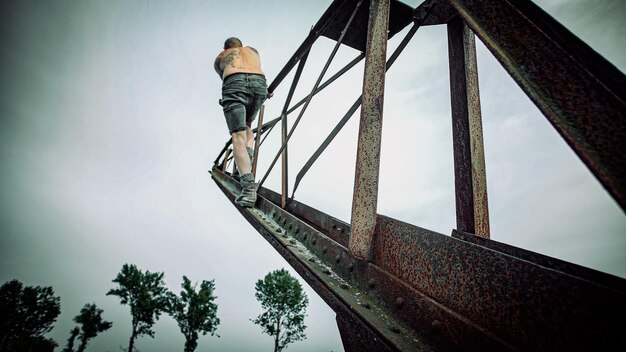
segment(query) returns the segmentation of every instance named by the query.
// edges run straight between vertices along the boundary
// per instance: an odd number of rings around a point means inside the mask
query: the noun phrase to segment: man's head
[[[224,43],[224,49],[228,49],[242,47],[242,43],[241,42],[238,38],[234,37],[229,37]]]

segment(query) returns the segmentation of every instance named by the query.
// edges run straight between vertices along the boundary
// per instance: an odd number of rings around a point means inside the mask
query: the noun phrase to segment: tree
[[[196,292],[196,285],[192,286],[190,280],[185,276],[183,276],[182,290],[179,297],[174,294],[170,294],[170,302],[169,313],[177,322],[186,340],[184,352],[193,352],[197,347],[198,332],[204,335],[209,333],[213,336],[220,322],[219,318],[217,318],[217,306],[214,302],[217,297],[213,296],[214,288],[214,280],[208,281],[202,281],[199,291]]]
[[[71,332],[67,347],[62,352],[73,352],[74,339],[79,336],[80,344],[76,352],[84,352],[86,348],[89,339],[96,337],[98,333],[108,330],[112,325],[112,323],[107,321],[103,321],[101,315],[103,310],[98,308],[95,304],[87,304],[81,309],[80,314],[73,318],[75,322],[81,325],[81,327],[76,326]]]
[[[274,338],[274,351],[279,352],[285,349],[289,343],[306,339],[305,331],[306,327],[304,323],[305,312],[308,305],[308,299],[297,279],[293,277],[284,269],[280,269],[272,272],[266,275],[263,280],[258,280],[256,284],[256,291],[255,296],[265,311],[252,321],[260,326],[264,333],[268,334]]]
[[[64,352],[73,352],[74,350],[74,343],[76,338],[80,333],[80,328],[76,326],[70,331],[70,336],[68,339],[66,347],[61,351]]]
[[[60,313],[60,298],[54,295],[53,287],[25,286],[19,280],[12,280],[0,286],[0,351],[53,351],[57,344],[52,340],[42,336],[53,329],[53,324]]]
[[[119,297],[121,304],[128,304],[131,310],[132,326],[132,331],[127,352],[132,352],[134,348],[134,342],[137,337],[146,334],[154,338],[154,333],[152,327],[162,312],[166,311],[167,307],[167,290],[163,281],[163,273],[142,272],[134,265],[124,264],[117,276],[112,282],[117,283],[118,287],[110,290],[106,295],[114,295]]]

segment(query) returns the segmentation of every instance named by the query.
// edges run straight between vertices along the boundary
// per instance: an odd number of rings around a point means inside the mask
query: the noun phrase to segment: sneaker
[[[235,200],[235,204],[245,207],[254,207],[257,199],[256,185],[253,178],[252,174],[246,174],[241,177],[241,182],[242,190],[239,196]]]

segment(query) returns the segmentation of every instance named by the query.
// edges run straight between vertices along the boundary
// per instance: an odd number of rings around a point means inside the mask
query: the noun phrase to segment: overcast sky
[[[194,281],[215,279],[221,337],[202,337],[198,350],[237,351],[271,350],[274,342],[249,321],[261,312],[254,296],[254,283],[270,271],[284,267],[296,274],[232,206],[206,172],[229,136],[218,101],[221,83],[211,66],[226,37],[234,35],[259,50],[269,82],[278,73],[331,1],[228,1],[154,1],[3,1],[0,5],[1,88],[0,109],[1,206],[0,283],[16,278],[26,284],[52,286],[61,299],[62,312],[51,335],[63,348],[76,315],[85,303],[95,302],[114,326],[89,344],[92,351],[117,351],[127,345],[130,332],[130,309],[106,294],[123,263],[132,263],[145,270],[165,272],[167,286],[178,293],[183,274]],[[492,238],[626,278],[626,219],[623,212],[487,50],[478,42],[478,65],[483,118]],[[379,212],[448,235],[455,226],[452,151],[446,35],[444,26],[421,28],[386,78]],[[297,199],[344,220],[350,221],[358,111],[298,188]],[[620,69],[626,70],[624,4],[618,0],[542,0],[536,2]],[[360,93],[362,63],[311,104],[295,134],[289,153],[292,178]],[[306,320],[308,340],[290,345],[289,351],[339,351],[343,349],[332,312],[301,279],[311,302]],[[136,345],[143,351],[180,351],[185,341],[174,321],[165,315],[156,325],[156,338],[140,338]],[[295,99],[308,94],[334,43],[322,37],[312,52]],[[290,75],[267,105],[266,119],[278,116],[288,90]],[[279,135],[276,130],[263,146],[259,168],[264,173],[277,149]],[[333,72],[359,54],[344,46],[328,72]],[[273,172],[266,186],[278,190],[279,172]],[[392,52],[405,30],[388,43]],[[414,7],[421,1],[406,1]]]

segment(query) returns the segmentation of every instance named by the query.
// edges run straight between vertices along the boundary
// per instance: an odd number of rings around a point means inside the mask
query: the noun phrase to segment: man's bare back
[[[225,49],[216,58],[214,66],[216,71],[221,78],[224,79],[228,76],[235,73],[252,73],[264,75],[263,71],[261,69],[260,57],[256,49],[249,47],[237,47],[235,48]]]

